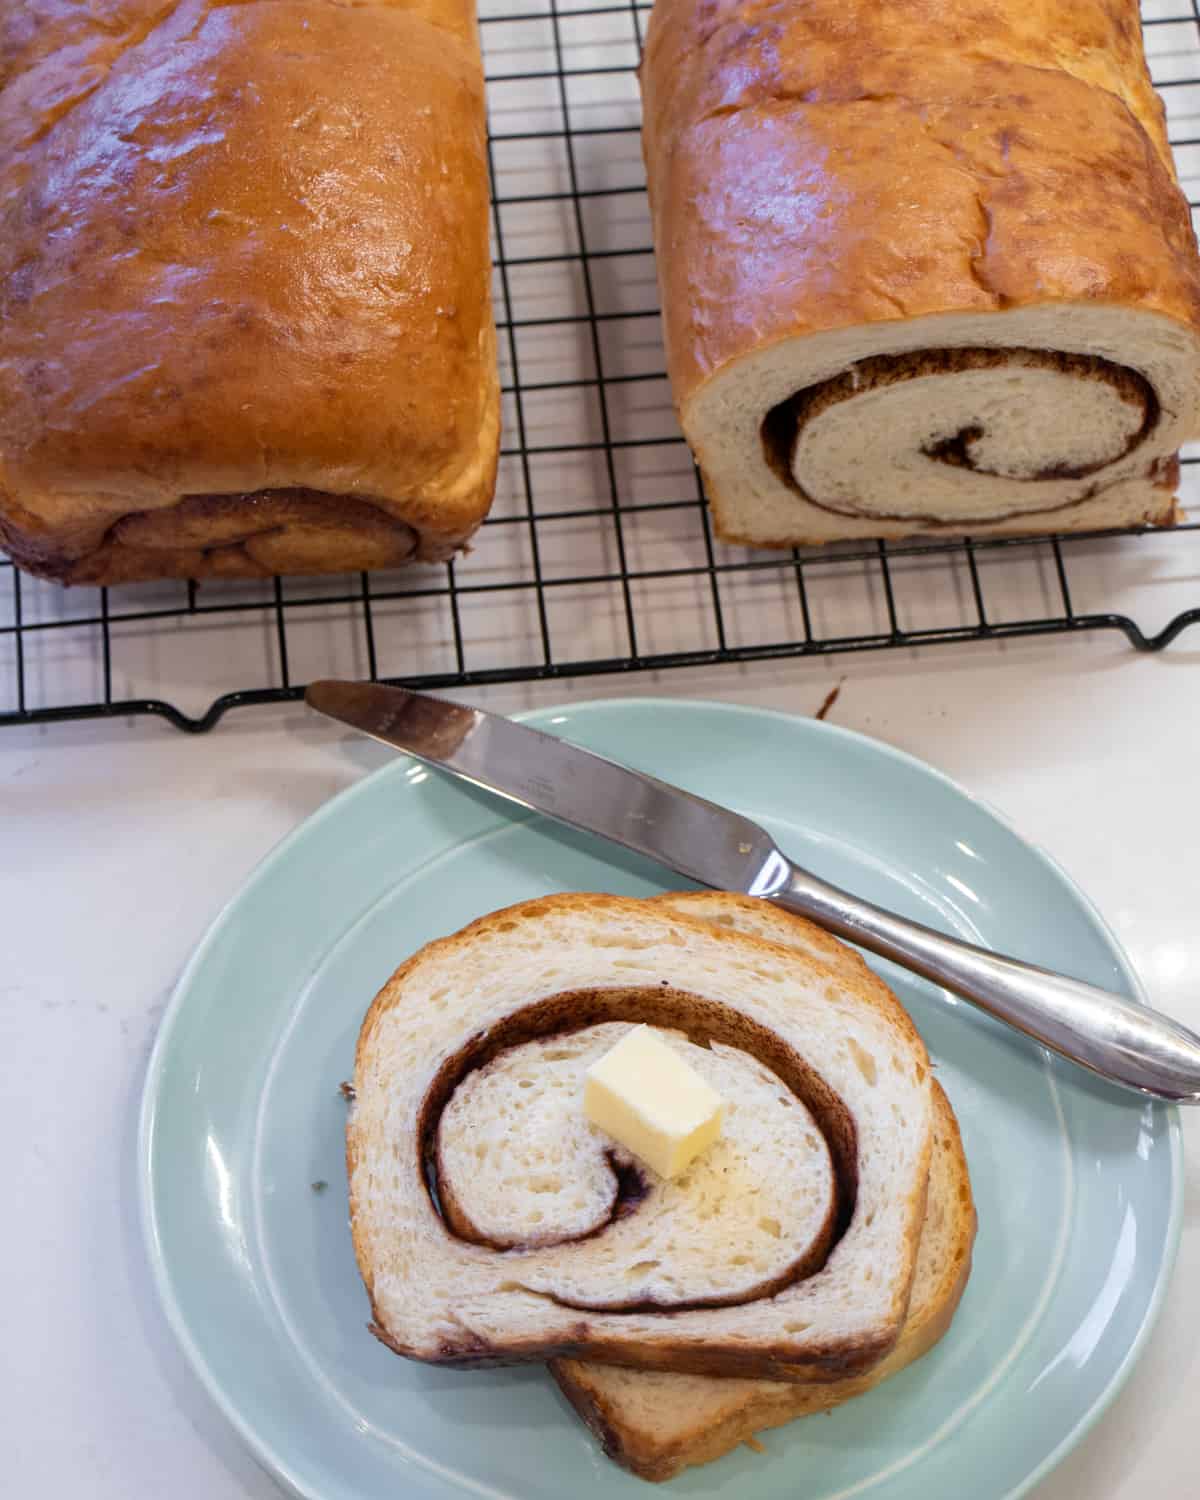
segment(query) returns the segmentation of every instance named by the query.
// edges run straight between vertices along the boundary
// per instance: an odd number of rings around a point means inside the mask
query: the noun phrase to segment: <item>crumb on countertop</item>
[[[846,679],[842,678],[835,685],[826,696],[814,717],[819,720],[824,720],[839,698],[842,687]]]

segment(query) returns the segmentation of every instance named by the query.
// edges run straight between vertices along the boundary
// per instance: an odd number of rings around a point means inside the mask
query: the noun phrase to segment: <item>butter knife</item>
[[[768,900],[951,991],[1074,1062],[1128,1090],[1175,1102],[1200,1103],[1200,1038],[1175,1021],[1136,1002],[1082,982],[966,943],[862,900],[822,880],[791,861],[762,827],[737,813],[567,742],[500,716],[408,690],[369,683],[325,679],[310,686],[305,697],[313,708],[386,744],[522,806],[629,848],[700,884]]]

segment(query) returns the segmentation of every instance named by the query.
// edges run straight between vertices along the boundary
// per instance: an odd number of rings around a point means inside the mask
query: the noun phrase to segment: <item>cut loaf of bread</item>
[[[967,1282],[976,1223],[967,1165],[955,1116],[943,1090],[934,1083],[935,1132],[925,1221],[922,1229],[909,1312],[897,1344],[886,1358],[864,1374],[838,1381],[810,1384],[639,1371],[574,1359],[554,1360],[549,1367],[564,1393],[611,1458],[645,1480],[666,1481],[687,1468],[714,1461],[762,1431],[835,1407],[864,1393],[927,1353],[947,1331]]]
[[[703,472],[720,535],[767,547],[921,533],[1030,534],[1172,520],[1180,444],[1200,434],[1200,258],[1143,54],[1135,0],[655,0],[643,61],[644,141],[669,372],[682,425]]]
[[[925,1203],[933,1123],[932,1084],[924,1046],[898,1001],[870,972],[657,903],[594,895],[565,895],[522,903],[426,947],[401,967],[376,998],[360,1032],[347,1146],[353,1237],[378,1336],[401,1354],[428,1361],[472,1365],[571,1355],[641,1368],[814,1382],[869,1370],[894,1347],[906,1317]],[[637,1021],[682,1034],[754,1097],[747,1136],[728,1142],[728,1162],[745,1172],[744,1195],[767,1204],[765,1213],[725,1197],[702,1167],[677,1191],[605,1154],[587,1131],[567,1135],[527,1129],[516,1098],[524,1092],[561,1122],[556,1084],[612,1031]],[[759,1142],[786,1142],[802,1190],[792,1196],[770,1187],[755,1154]],[[737,1237],[752,1227],[744,1264],[719,1216],[703,1217],[714,1201],[736,1215]],[[493,1165],[475,1181],[469,1160],[481,1143]],[[700,1242],[679,1253],[684,1225]]]

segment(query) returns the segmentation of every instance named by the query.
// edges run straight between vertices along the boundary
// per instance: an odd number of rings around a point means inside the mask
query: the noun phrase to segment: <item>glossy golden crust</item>
[[[643,67],[647,154],[672,378],[679,402],[720,365],[775,338],[858,323],[1058,301],[1099,300],[1157,311],[1193,327],[1200,319],[1200,273],[1186,203],[1177,187],[1164,137],[1161,105],[1146,79],[1134,0],[1009,0],[972,4],[954,0],[786,0],[746,5],[657,0]]]
[[[489,286],[487,169],[482,73],[473,12],[462,0],[359,6],[308,0],[108,1],[86,9],[57,0],[0,0],[0,539],[22,563],[52,576],[98,582],[140,577],[358,568],[449,554],[475,530],[490,503],[498,445],[498,394]]]

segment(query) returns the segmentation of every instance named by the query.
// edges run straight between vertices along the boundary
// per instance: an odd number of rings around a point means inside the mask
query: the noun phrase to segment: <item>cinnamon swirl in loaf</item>
[[[368,568],[449,556],[476,530],[490,503],[498,452],[498,384],[490,298],[484,86],[471,0],[408,0],[359,6],[314,0],[94,0],[0,0],[0,543],[21,566],[64,582],[109,583],[160,577],[246,576]]]
[[[1200,260],[1142,51],[1137,0],[656,0],[643,61],[644,137],[670,374],[682,424],[705,477],[719,532],[728,540],[771,546],[928,532],[1027,534],[1171,521],[1181,441],[1200,435]]]

